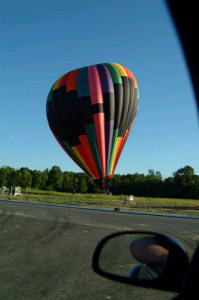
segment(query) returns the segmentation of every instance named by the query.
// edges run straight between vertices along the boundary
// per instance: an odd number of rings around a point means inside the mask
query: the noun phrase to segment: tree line
[[[147,175],[137,173],[122,175],[118,174],[114,175],[108,187],[111,193],[117,195],[121,194],[148,197],[186,198],[199,199],[199,175],[195,174],[194,169],[190,166],[186,166],[173,173],[173,176],[163,179],[160,171],[156,172],[152,169],[149,170]],[[98,193],[101,191],[88,176],[82,173],[68,172],[62,172],[58,166],[54,166],[50,169],[45,169],[44,171],[32,170],[25,168],[15,169],[8,166],[4,166],[0,168],[0,187],[4,186],[8,187],[13,186],[20,186],[23,188],[32,188],[36,189],[63,192],[90,193]]]

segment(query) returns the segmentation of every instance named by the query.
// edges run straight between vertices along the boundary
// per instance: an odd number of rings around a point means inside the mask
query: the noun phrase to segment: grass
[[[22,195],[14,196],[10,196],[6,192],[3,197],[18,200],[23,200],[33,202],[38,202],[70,205],[89,206],[93,207],[112,208],[118,208],[123,209],[140,211],[159,212],[163,212],[176,213],[190,215],[199,215],[199,200],[189,199],[182,199],[162,198],[140,197],[134,197],[134,201],[129,201],[126,203],[124,203],[125,195],[115,195],[93,194],[81,194],[63,193],[52,191],[45,191],[32,189],[27,191],[27,195],[26,197],[25,190],[22,189]],[[129,198],[127,195],[127,200]]]

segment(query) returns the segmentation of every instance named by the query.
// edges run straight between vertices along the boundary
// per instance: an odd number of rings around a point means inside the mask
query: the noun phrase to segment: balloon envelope
[[[59,143],[65,151],[77,164],[80,168],[92,178],[100,187],[104,188],[106,178],[111,180],[122,150],[132,128],[134,123],[139,104],[138,87],[136,80],[132,72],[125,67],[121,65],[113,63],[103,63],[73,70],[65,74],[54,83],[49,93],[47,100],[47,119],[52,132]]]

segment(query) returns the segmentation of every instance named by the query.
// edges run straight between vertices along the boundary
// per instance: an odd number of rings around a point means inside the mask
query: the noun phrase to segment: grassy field
[[[26,190],[22,190],[22,195],[14,196],[9,196],[8,193],[2,194],[2,198],[7,198],[15,200],[23,200],[33,202],[52,203],[57,204],[74,205],[94,207],[111,208],[117,208],[122,209],[142,211],[159,212],[164,212],[184,214],[191,215],[199,215],[199,200],[189,199],[181,199],[161,198],[139,197],[134,197],[134,201],[129,201],[129,196],[123,195],[114,195],[92,194],[81,194],[63,193],[51,191],[45,191],[30,189],[32,190],[27,190],[27,197],[25,191]],[[127,203],[123,203],[126,196],[128,200]]]

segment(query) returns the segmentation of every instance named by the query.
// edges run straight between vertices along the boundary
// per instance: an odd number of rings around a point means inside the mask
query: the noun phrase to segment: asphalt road
[[[199,240],[199,219],[192,219],[130,214],[77,209],[45,206],[29,204],[4,202],[0,201],[0,299],[81,299],[117,299],[170,299],[172,294],[163,292],[128,286],[111,281],[101,277],[93,272],[91,266],[92,254],[99,240],[108,234],[120,230],[144,230],[155,231],[171,235],[183,243],[190,257]]]

